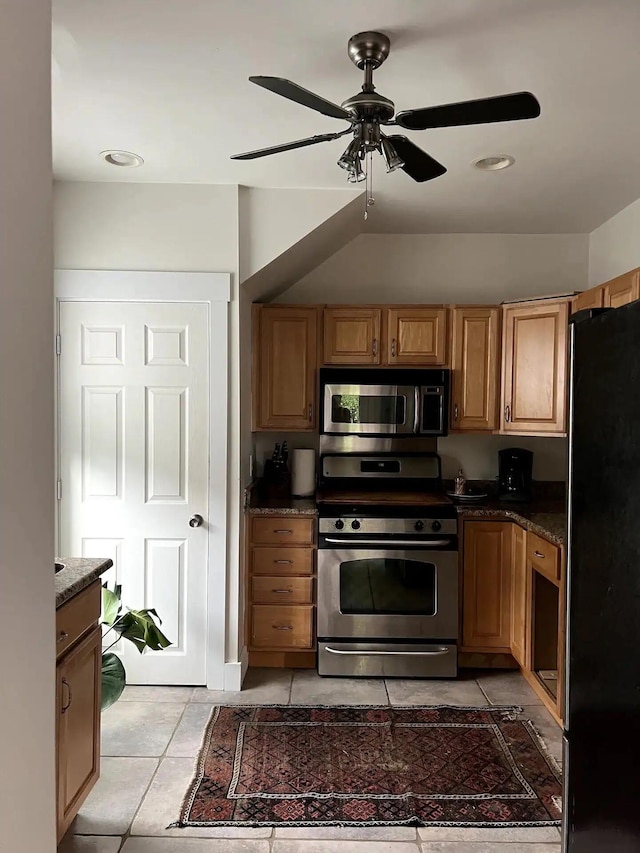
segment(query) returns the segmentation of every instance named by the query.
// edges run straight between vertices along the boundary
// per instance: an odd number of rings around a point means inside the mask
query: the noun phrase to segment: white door
[[[122,302],[61,302],[60,307],[59,415],[60,463],[59,551],[61,555],[108,556],[115,565],[103,579],[122,584],[123,603],[134,609],[152,606],[163,620],[162,629],[174,645],[162,651],[139,654],[130,642],[122,641],[116,649],[122,656],[129,684],[206,684],[209,427],[209,350],[207,305],[198,303]],[[190,527],[189,520],[198,513],[205,521],[200,527]]]

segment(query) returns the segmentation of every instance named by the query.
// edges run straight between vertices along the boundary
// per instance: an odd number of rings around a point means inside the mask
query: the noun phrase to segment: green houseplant
[[[102,698],[101,709],[105,710],[118,700],[124,689],[126,682],[126,672],[121,660],[117,655],[109,651],[122,637],[133,643],[141,654],[148,648],[158,652],[172,644],[158,627],[162,622],[155,609],[133,610],[129,608],[124,609],[121,600],[121,585],[117,584],[110,590],[106,582],[102,587],[102,623],[109,629],[104,633],[103,640],[113,631],[116,635],[115,640],[102,652]]]

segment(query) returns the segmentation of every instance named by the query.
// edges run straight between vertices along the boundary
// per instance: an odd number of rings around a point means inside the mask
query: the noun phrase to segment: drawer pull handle
[[[537,550],[534,551],[534,556],[538,558],[545,558],[545,555]]]
[[[275,532],[273,533],[280,534],[292,534],[294,530],[288,529],[277,529],[273,531]]]
[[[59,644],[63,642],[68,639],[69,635],[68,633],[63,630],[63,632],[62,630],[57,638],[57,644]]]
[[[273,560],[275,564],[293,564],[293,560],[281,559],[277,560]]]
[[[61,713],[64,714],[68,710],[71,705],[72,699],[72,695],[70,686],[68,682],[65,678],[62,678],[62,685],[67,688],[68,694],[68,702],[65,706],[63,699],[63,704],[61,709]]]
[[[294,589],[290,588],[288,589],[272,589],[271,592],[275,594],[292,594]]]
[[[291,625],[272,625],[273,628],[277,630],[283,630],[287,631],[289,630],[293,630],[293,626]]]

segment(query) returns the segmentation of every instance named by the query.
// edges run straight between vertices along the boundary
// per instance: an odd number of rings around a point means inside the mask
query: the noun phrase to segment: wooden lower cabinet
[[[248,609],[247,639],[250,665],[282,667],[288,666],[303,668],[315,666],[315,611],[316,519],[310,515],[247,515],[248,541],[248,587],[250,602]]]
[[[562,722],[565,620],[566,601],[563,553],[559,546],[531,532],[526,532],[517,522],[463,520],[463,546],[462,575],[463,579],[461,660],[466,662],[460,665],[479,667],[513,665],[515,659],[523,675],[557,721]]]
[[[510,643],[511,654],[522,667],[528,666],[528,608],[527,604],[530,593],[529,589],[527,571],[527,555],[526,548],[527,532],[517,524],[512,524],[511,584]]]
[[[97,624],[94,605],[100,594],[100,585],[97,581],[89,590],[91,594],[81,601],[86,617],[81,638],[59,655],[56,668],[56,762],[57,784],[57,836],[59,841],[70,826],[84,800],[98,779],[100,770],[101,659],[102,634]],[[64,620],[64,610],[77,619],[78,607],[74,598],[60,608]],[[61,640],[65,632],[58,631],[57,640]],[[76,597],[84,596],[85,591]]]
[[[510,651],[511,544],[512,523],[497,521],[466,521],[464,525],[462,651]]]

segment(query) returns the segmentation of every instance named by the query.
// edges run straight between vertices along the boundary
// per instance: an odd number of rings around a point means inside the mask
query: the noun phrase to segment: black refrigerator
[[[571,350],[567,575],[567,660],[564,726],[563,852],[568,853],[638,853],[640,849],[640,301],[618,309],[601,309],[578,312],[572,319],[570,330]]]

